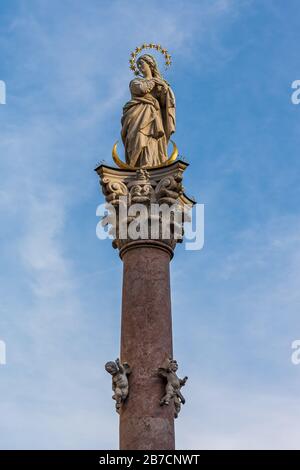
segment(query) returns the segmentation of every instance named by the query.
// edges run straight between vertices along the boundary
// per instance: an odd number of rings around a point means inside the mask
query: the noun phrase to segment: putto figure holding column
[[[131,372],[130,366],[125,362],[122,364],[119,358],[117,358],[116,361],[110,361],[105,364],[106,371],[112,375],[112,388],[114,393],[112,397],[116,402],[116,409],[117,413],[120,413],[121,406],[128,396],[129,391],[128,376]]]
[[[174,403],[174,417],[177,418],[181,409],[181,404],[185,404],[185,399],[181,392],[181,387],[183,387],[188,379],[187,375],[182,379],[179,378],[176,373],[178,369],[178,364],[176,360],[169,358],[163,366],[158,369],[158,375],[163,378],[166,382],[165,389],[165,394],[160,401],[160,405],[169,405],[172,400]]]

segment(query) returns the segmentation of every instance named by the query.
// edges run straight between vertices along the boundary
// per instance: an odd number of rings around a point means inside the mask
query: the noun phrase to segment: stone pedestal
[[[170,216],[170,234],[167,239],[161,228],[162,217],[150,212],[151,205],[155,204],[171,206],[186,214],[194,202],[185,196],[182,185],[182,176],[187,164],[180,160],[167,167],[148,170],[122,170],[102,165],[96,168],[111,215],[103,222],[110,225],[111,232],[114,236],[113,246],[118,249],[123,263],[122,322],[121,320],[121,362],[129,363],[131,370],[129,381],[129,393],[120,410],[120,450],[171,450],[175,448],[174,422],[174,404],[160,406],[160,401],[165,392],[165,384],[157,372],[167,358],[173,358],[171,302],[169,264],[176,244],[183,239],[183,223]],[[147,220],[149,227],[149,237],[145,239],[133,239],[129,236],[121,238],[120,221],[119,215],[124,208],[129,209],[134,204],[141,204],[150,210]],[[152,221],[158,221],[160,229],[156,239],[150,238]],[[131,215],[125,223],[126,228],[135,218]],[[176,227],[181,229],[181,235],[176,233]],[[121,217],[121,223],[124,218],[124,213]]]

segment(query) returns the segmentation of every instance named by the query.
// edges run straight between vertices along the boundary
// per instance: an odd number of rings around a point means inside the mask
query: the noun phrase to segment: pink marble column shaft
[[[133,244],[131,249],[121,250],[121,256],[124,264],[123,279],[122,310],[121,341],[121,361],[129,363],[132,368],[132,373],[129,378],[130,391],[129,396],[122,408],[120,416],[120,449],[125,450],[160,450],[164,449],[171,450],[175,448],[174,422],[174,408],[171,404],[167,406],[160,406],[159,402],[164,393],[164,384],[161,378],[157,377],[156,371],[164,362],[166,358],[172,356],[172,329],[170,283],[169,265],[172,252],[168,247],[164,249],[162,243],[153,244],[145,242],[141,244]]]

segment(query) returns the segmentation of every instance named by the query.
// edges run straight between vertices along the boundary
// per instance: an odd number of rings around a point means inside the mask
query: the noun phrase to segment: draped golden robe
[[[167,147],[171,134],[175,132],[175,95],[170,87],[166,90],[161,86],[157,85],[152,79],[137,78],[130,81],[131,100],[127,102],[123,109],[123,114],[121,122],[122,126],[122,138],[125,148],[126,161],[129,165],[137,167],[160,165],[167,160]]]

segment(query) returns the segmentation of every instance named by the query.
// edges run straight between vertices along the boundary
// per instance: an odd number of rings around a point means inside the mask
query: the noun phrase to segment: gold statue
[[[176,124],[175,119],[175,96],[170,86],[160,73],[156,60],[151,54],[143,54],[136,59],[137,54],[144,48],[150,48],[164,53],[166,66],[171,65],[171,58],[167,51],[159,45],[151,44],[144,44],[131,54],[130,65],[136,76],[130,83],[131,99],[125,105],[123,109],[121,137],[125,148],[126,164],[121,162],[117,156],[116,143],[113,149],[113,157],[116,163],[123,168],[150,168],[164,166],[173,162],[178,155],[177,146],[173,142],[174,150],[169,160],[166,148],[171,136],[175,131]]]

